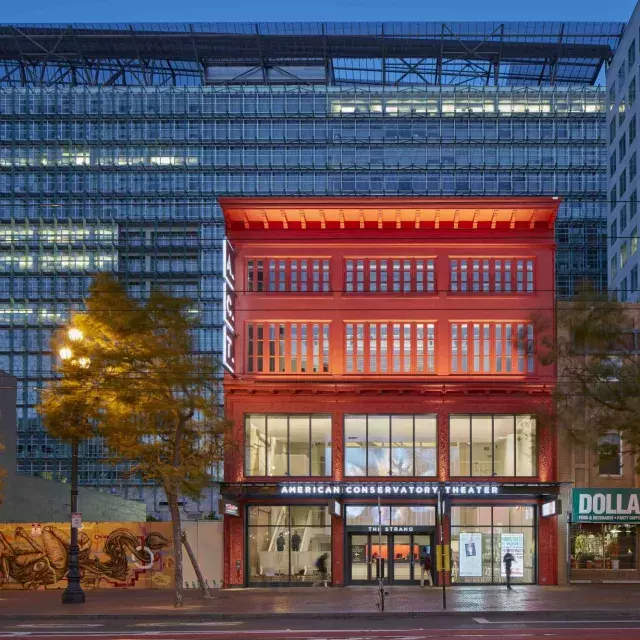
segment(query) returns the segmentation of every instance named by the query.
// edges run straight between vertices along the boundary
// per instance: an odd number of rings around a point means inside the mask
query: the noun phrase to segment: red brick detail
[[[336,481],[342,481],[344,477],[344,416],[342,412],[337,411],[332,414],[332,463],[333,479]]]
[[[344,556],[345,540],[345,531],[344,518],[332,517],[332,584],[335,586],[344,586],[345,582],[345,560]]]
[[[447,481],[449,477],[449,412],[443,408],[438,413],[438,461],[437,476],[440,481]]]
[[[538,530],[538,583],[541,585],[557,585],[558,581],[557,552],[558,538],[558,529],[557,518],[540,518]]]
[[[244,585],[244,576],[245,572],[244,561],[244,517],[241,509],[241,515],[238,517],[224,517],[224,587],[240,586]],[[237,561],[240,561],[240,570],[237,569]]]

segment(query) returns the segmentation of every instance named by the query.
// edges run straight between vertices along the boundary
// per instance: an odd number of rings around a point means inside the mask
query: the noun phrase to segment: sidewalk
[[[187,591],[184,609],[173,609],[173,592],[161,590],[104,590],[88,591],[86,604],[64,606],[60,603],[61,591],[0,591],[0,625],[8,620],[95,619],[115,618],[124,619],[153,618],[227,620],[286,616],[348,618],[379,616],[375,586],[340,588],[297,588],[213,590],[213,600],[203,600],[193,591]],[[580,585],[559,587],[521,586],[508,593],[504,587],[455,587],[447,589],[447,614],[459,614],[499,612],[518,613],[578,613],[590,616],[627,613],[640,614],[640,585]],[[427,613],[442,613],[442,590],[437,588],[389,587],[385,614],[415,616]]]

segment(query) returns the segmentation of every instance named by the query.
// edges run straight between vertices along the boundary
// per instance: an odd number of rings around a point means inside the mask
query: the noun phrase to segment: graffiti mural
[[[170,523],[85,523],[78,536],[79,548],[79,559],[83,588],[171,588],[174,584],[174,568],[173,545]],[[66,578],[69,560],[70,524],[56,523],[41,524],[0,524],[0,589],[53,589],[66,587]]]

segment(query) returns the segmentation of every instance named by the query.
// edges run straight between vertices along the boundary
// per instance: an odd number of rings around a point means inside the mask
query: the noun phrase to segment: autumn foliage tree
[[[114,464],[130,461],[130,474],[161,485],[166,495],[172,520],[176,567],[176,607],[183,604],[182,540],[191,558],[203,593],[209,594],[182,527],[179,503],[182,496],[196,497],[213,481],[212,470],[223,460],[224,435],[228,425],[219,413],[219,368],[210,356],[193,352],[193,332],[197,318],[192,301],[173,297],[157,289],[143,302],[130,298],[123,286],[109,276],[96,277],[85,302],[86,310],[73,315],[68,329],[59,331],[53,338],[53,350],[66,349],[66,358],[58,361],[58,377],[49,384],[42,394],[40,410],[50,434],[67,440],[102,437]],[[70,342],[69,334],[77,338]]]
[[[638,336],[634,331],[636,319],[631,308],[607,295],[588,290],[581,293],[569,302],[558,304],[556,332],[548,331],[541,357],[546,361],[553,359],[557,364],[556,412],[559,425],[570,437],[581,440],[602,457],[616,457],[622,452],[612,449],[605,436],[612,433],[620,434],[626,454],[640,455],[640,366]]]

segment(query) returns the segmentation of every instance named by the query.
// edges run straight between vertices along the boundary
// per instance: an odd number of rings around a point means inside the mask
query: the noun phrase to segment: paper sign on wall
[[[459,536],[459,577],[482,577],[482,533],[463,533],[461,532]]]
[[[506,566],[503,560],[506,553],[509,552],[513,555],[514,560],[511,566],[511,577],[524,577],[524,534],[520,533],[501,533],[501,555],[500,559],[501,569],[501,576],[506,578]]]

